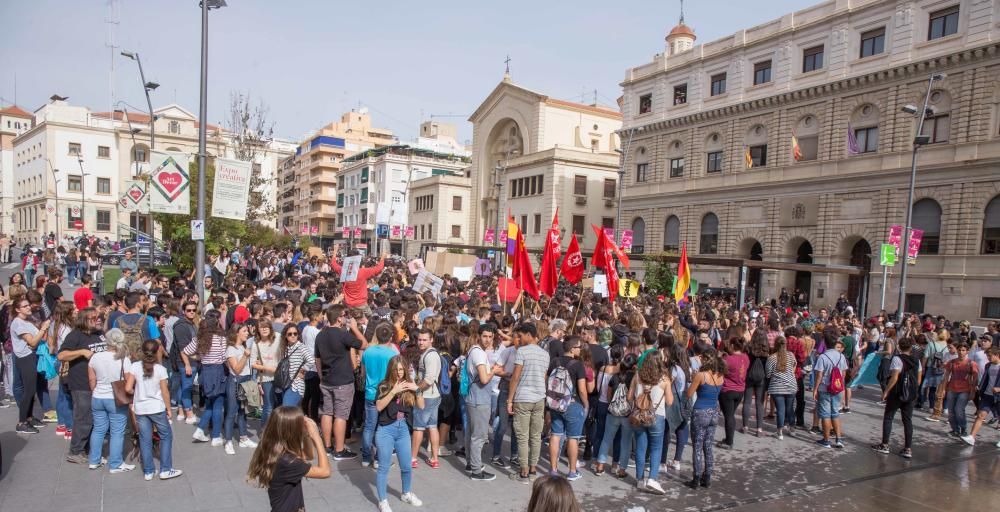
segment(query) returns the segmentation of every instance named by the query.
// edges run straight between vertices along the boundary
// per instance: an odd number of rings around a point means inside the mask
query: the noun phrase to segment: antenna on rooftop
[[[683,25],[684,23],[684,1],[680,0],[680,13],[679,24]]]

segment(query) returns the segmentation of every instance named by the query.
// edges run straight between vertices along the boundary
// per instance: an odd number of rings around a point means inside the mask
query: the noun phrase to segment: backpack
[[[124,334],[124,340],[129,351],[130,357],[135,358],[139,355],[144,339],[143,328],[147,320],[147,315],[143,315],[130,324],[121,317],[118,322],[120,331]]]
[[[943,350],[938,350],[936,346],[934,348],[934,353],[930,357],[928,363],[928,372],[934,376],[940,376],[944,374],[944,370]]]
[[[471,376],[469,373],[469,357],[474,349],[479,347],[473,347],[465,356],[462,366],[462,370],[459,381],[459,392],[460,396],[464,397],[468,396],[471,383]]]
[[[632,407],[628,400],[628,386],[624,379],[621,379],[615,387],[608,406],[608,413],[617,417],[627,417],[631,413]]]
[[[438,390],[441,395],[450,395],[451,391],[451,382],[447,373],[450,366],[450,362],[446,356],[439,353],[436,349],[432,348],[429,350],[439,356],[441,366],[439,375],[435,384]],[[421,380],[424,376],[423,373],[427,370],[421,369]],[[421,365],[423,365],[423,358],[421,358]]]
[[[574,386],[568,370],[564,365],[558,365],[549,374],[546,384],[546,404],[551,410],[559,412],[566,412],[573,400]]]
[[[755,357],[755,358],[747,374],[746,383],[752,386],[760,385],[765,381],[766,375],[765,367],[763,362],[763,358]]]
[[[830,374],[830,381],[827,387],[827,392],[831,394],[838,394],[844,391],[844,378],[838,364],[834,363],[832,358],[827,358],[831,361],[832,367]]]
[[[654,406],[651,400],[651,392],[652,386],[643,385],[643,390],[635,399],[634,409],[629,416],[630,424],[636,427],[648,427],[653,425],[655,418],[655,412],[659,406],[659,402]],[[661,395],[660,403],[664,399]]]
[[[273,388],[283,391],[291,387],[294,380],[294,376],[298,374],[304,364],[304,360],[299,366],[294,373],[290,371],[290,359],[286,349],[286,355],[279,362],[274,373],[273,382]]]
[[[917,399],[919,392],[919,382],[917,372],[917,366],[914,362],[912,356],[898,355],[903,363],[903,369],[897,383],[897,390],[901,402],[908,403]]]

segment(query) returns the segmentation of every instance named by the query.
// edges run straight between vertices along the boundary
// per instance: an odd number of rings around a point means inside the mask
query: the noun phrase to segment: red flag
[[[557,208],[550,228],[547,233],[544,248],[539,280],[541,293],[549,297],[553,297],[558,283],[558,272],[557,263],[560,256],[561,246],[558,222],[558,208]]]
[[[605,245],[605,238],[606,238],[601,230],[592,225],[597,235],[597,241],[594,248],[591,260],[591,264],[598,268],[602,268],[605,264],[605,261],[607,257],[607,251]]]
[[[592,262],[595,266],[602,269],[607,277],[608,299],[613,303],[618,293],[618,277],[615,262],[615,255],[619,254],[619,260],[624,253],[615,246],[614,242],[607,237],[602,228],[592,225],[592,227],[597,235],[598,241],[595,247]],[[627,256],[623,263],[627,265]]]
[[[563,260],[560,271],[563,277],[572,284],[578,284],[582,279],[584,271],[584,262],[575,233],[572,236],[566,255]]]
[[[524,241],[523,232],[519,230],[517,238],[517,242],[512,273],[512,277],[514,280],[523,291],[536,300],[540,298],[539,290]]]

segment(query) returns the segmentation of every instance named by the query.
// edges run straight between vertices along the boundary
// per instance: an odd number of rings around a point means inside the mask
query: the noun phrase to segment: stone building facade
[[[622,138],[634,137],[626,162],[623,224],[636,232],[634,244],[647,253],[675,250],[686,241],[689,254],[729,256],[768,261],[860,266],[872,270],[867,290],[863,278],[766,270],[750,275],[749,284],[762,300],[777,296],[782,288],[804,290],[813,305],[829,305],[843,292],[858,306],[865,296],[869,312],[880,308],[883,282],[877,255],[891,225],[904,225],[916,116],[901,110],[907,105],[923,105],[931,74],[946,75],[932,84],[929,102],[934,111],[923,126],[931,141],[919,150],[912,226],[926,232],[916,263],[908,269],[906,309],[981,321],[1000,317],[1000,28],[998,2],[979,0],[892,2],[833,0],[679,53],[668,50],[646,65],[629,69],[624,83]],[[737,286],[736,269],[695,267],[695,276],[706,285]],[[897,309],[898,263],[886,282],[885,309]]]

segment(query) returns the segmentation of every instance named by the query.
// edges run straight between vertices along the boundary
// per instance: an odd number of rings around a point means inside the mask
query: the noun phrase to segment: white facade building
[[[16,230],[14,203],[15,192],[13,139],[31,128],[33,121],[33,115],[15,106],[0,109],[0,234],[13,234]]]
[[[405,254],[407,259],[415,257],[420,253],[421,243],[429,242],[468,245],[476,245],[469,225],[467,212],[471,205],[472,195],[471,179],[464,173],[449,175],[437,175],[411,183],[408,222],[414,229],[414,239],[406,243]]]

